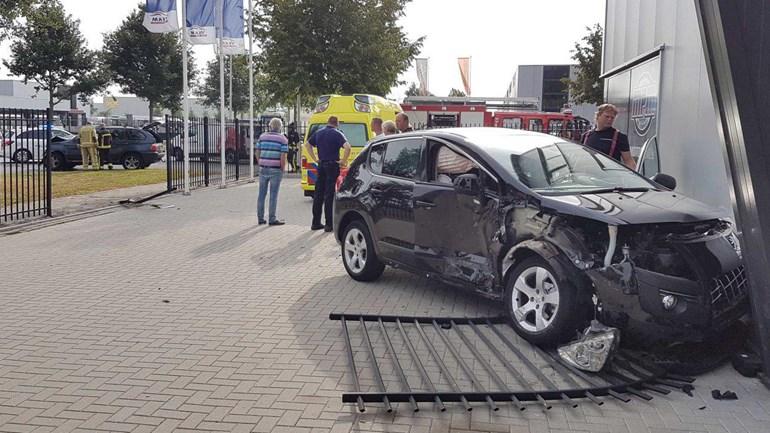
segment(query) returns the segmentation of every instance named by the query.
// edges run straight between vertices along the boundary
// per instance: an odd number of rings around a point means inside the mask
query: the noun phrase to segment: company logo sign
[[[156,12],[150,14],[150,24],[155,25],[163,25],[168,23],[169,21],[168,13],[164,12]]]
[[[635,133],[641,137],[645,136],[649,131],[651,126],[657,115],[658,93],[658,87],[657,83],[647,71],[640,75],[639,79],[634,82],[631,89],[630,116],[633,123]]]

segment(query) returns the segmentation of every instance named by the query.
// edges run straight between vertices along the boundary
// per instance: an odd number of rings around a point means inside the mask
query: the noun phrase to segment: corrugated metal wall
[[[661,55],[661,85],[658,118],[658,140],[660,148],[661,171],[674,176],[678,182],[677,190],[693,198],[720,207],[726,216],[732,215],[728,182],[723,155],[717,135],[717,120],[709,85],[694,3],[689,0],[607,0],[606,14],[603,71],[609,71],[640,55],[650,52],[662,44],[665,48]]]

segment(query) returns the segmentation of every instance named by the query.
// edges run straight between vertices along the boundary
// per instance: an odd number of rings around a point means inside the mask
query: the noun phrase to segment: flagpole
[[[183,63],[182,67],[183,71],[183,131],[182,135],[183,139],[184,171],[184,195],[190,195],[190,163],[189,156],[190,152],[189,139],[189,125],[188,72],[188,57],[187,50],[188,48],[186,26],[186,0],[182,0],[182,27]],[[169,149],[166,149],[166,158],[170,158]],[[166,125],[166,131],[169,132],[169,125]]]
[[[249,145],[250,153],[250,178],[252,182],[254,179],[254,147],[255,139],[254,135],[253,108],[254,101],[253,100],[253,38],[252,31],[253,11],[252,0],[248,0],[249,10],[249,19],[248,23],[249,39],[249,132],[250,141]]]
[[[226,151],[225,147],[226,143],[225,137],[227,132],[225,114],[225,103],[224,94],[225,90],[224,83],[224,60],[223,45],[224,23],[224,0],[219,0],[218,2],[220,6],[218,9],[220,21],[219,34],[219,62],[220,72],[219,76],[220,80],[220,119],[221,123],[220,128],[220,161],[221,171],[220,188],[224,188],[226,185],[226,160],[225,162]]]
[[[233,110],[233,95],[232,91],[233,73],[233,69],[234,55],[230,54],[232,55],[228,55],[229,63],[229,109],[231,118],[235,119],[235,114]]]

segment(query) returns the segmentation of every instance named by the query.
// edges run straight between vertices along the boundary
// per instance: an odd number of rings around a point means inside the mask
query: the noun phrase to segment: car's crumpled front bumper
[[[603,321],[640,336],[646,341],[700,341],[730,326],[748,310],[748,282],[738,249],[729,239],[731,232],[692,239],[669,239],[671,249],[681,256],[693,271],[693,278],[669,275],[635,266],[633,261],[625,261],[605,267],[585,270],[592,281],[597,295],[601,301],[601,313]]]

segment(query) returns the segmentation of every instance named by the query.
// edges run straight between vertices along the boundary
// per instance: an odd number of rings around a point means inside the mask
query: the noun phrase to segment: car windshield
[[[582,193],[594,193],[610,191],[643,191],[655,189],[655,185],[606,155],[579,144],[563,142],[535,148],[520,155],[511,155],[514,171],[519,180],[536,192],[546,195],[552,195]]]

